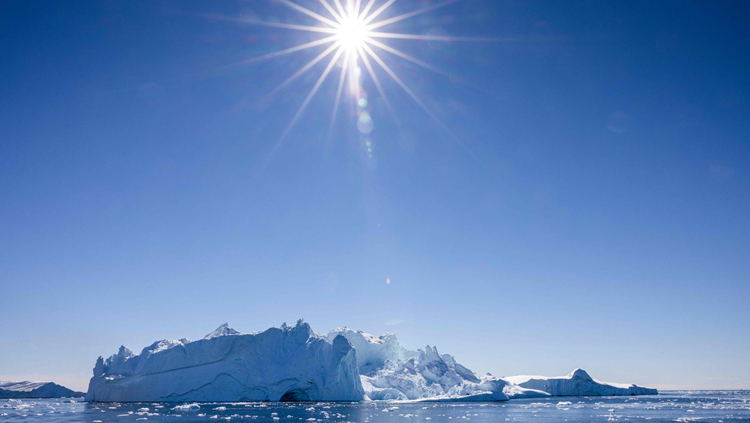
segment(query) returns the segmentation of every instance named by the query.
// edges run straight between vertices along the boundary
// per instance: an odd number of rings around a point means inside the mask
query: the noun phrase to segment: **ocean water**
[[[227,421],[288,422],[294,421],[319,422],[445,422],[449,421],[496,422],[607,422],[612,421],[685,422],[693,421],[708,422],[750,422],[750,391],[667,391],[654,396],[620,397],[558,397],[542,399],[516,400],[494,403],[447,403],[429,402],[407,403],[223,403],[198,403],[199,408],[187,409],[168,403],[85,403],[78,400],[0,400],[0,422],[85,422],[89,423],[110,422],[208,422]]]

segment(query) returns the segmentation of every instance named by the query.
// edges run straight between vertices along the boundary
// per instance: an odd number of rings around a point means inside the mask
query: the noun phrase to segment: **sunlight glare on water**
[[[585,422],[628,421],[670,422],[676,421],[727,422],[750,421],[750,391],[668,391],[659,395],[631,397],[557,397],[489,403],[450,403],[426,402],[396,403],[388,402],[342,403],[313,402],[307,403],[209,403],[187,404],[159,403],[89,403],[60,399],[24,400],[0,400],[0,422],[129,422],[231,421],[245,420],[277,422],[291,421],[360,422],[378,423],[387,422],[470,420],[475,422],[524,421],[554,422],[567,421]]]

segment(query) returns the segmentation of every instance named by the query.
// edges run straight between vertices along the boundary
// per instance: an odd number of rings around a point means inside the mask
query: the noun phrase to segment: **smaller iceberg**
[[[566,376],[558,377],[530,376],[524,375],[503,378],[506,380],[521,387],[545,392],[552,396],[603,396],[644,395],[654,395],[658,393],[656,389],[643,387],[632,384],[624,384],[608,383],[595,380],[585,371],[581,369],[577,369]]]
[[[0,399],[44,398],[83,397],[84,393],[71,390],[67,388],[52,382],[11,381],[0,381]]]

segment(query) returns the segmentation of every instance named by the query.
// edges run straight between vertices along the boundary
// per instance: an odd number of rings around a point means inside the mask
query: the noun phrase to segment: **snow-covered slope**
[[[13,381],[0,381],[0,398],[5,399],[13,398],[17,399],[22,398],[51,398],[74,397],[82,397],[84,393],[71,390],[60,385],[50,382],[35,382],[25,381],[21,382]]]
[[[657,390],[652,388],[646,388],[631,384],[618,384],[602,382],[595,380],[589,376],[587,372],[581,369],[577,369],[566,376],[562,377],[527,376],[516,376],[503,378],[506,380],[519,386],[526,388],[540,390],[548,393],[553,396],[600,396],[623,395],[650,395],[657,394]]]
[[[85,400],[92,401],[247,401],[312,400],[357,401],[365,398],[357,367],[356,352],[344,336],[336,337],[329,341],[314,334],[309,325],[300,320],[293,328],[286,325],[251,334],[241,334],[225,325],[198,341],[159,341],[146,348],[138,356],[123,346],[119,352],[106,360],[98,358]]]

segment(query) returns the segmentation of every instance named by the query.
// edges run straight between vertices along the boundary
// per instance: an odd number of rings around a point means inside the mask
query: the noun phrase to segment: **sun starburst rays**
[[[363,90],[360,84],[362,71],[359,64],[363,64],[381,99],[400,127],[400,122],[371,61],[375,62],[420,108],[442,128],[450,132],[437,116],[376,52],[373,47],[441,75],[450,76],[436,67],[386,44],[385,39],[437,41],[490,41],[485,38],[439,36],[383,32],[383,27],[453,4],[461,0],[448,0],[395,16],[377,19],[389,10],[397,0],[318,0],[328,16],[324,16],[291,0],[276,0],[293,10],[317,21],[318,26],[279,23],[253,19],[236,19],[246,23],[324,34],[328,34],[323,38],[246,60],[245,63],[252,63],[330,44],[327,48],[272,90],[262,101],[269,99],[333,53],[333,56],[279,139],[274,151],[289,134],[338,62],[343,57],[328,133],[330,139],[345,90],[349,97],[353,98],[358,111],[358,126],[363,133],[368,133],[372,128],[371,118],[366,108],[367,100],[362,98]]]

